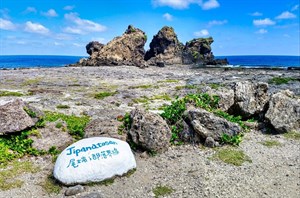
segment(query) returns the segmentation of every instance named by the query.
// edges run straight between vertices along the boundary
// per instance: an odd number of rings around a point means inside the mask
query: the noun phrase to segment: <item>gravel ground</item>
[[[257,131],[253,130],[245,134],[244,140],[238,148],[248,155],[252,162],[246,162],[239,166],[230,165],[213,158],[218,149],[204,148],[200,145],[187,145],[170,147],[165,153],[150,157],[140,153],[135,153],[137,162],[137,171],[129,177],[116,178],[111,185],[95,185],[85,186],[85,191],[72,197],[80,197],[92,193],[98,193],[99,197],[107,198],[130,197],[155,197],[153,189],[160,185],[172,188],[174,192],[164,197],[187,197],[191,198],[208,197],[245,197],[296,198],[300,197],[300,141],[286,138],[282,135],[267,135]],[[161,68],[152,67],[145,69],[124,66],[120,67],[93,67],[9,70],[0,70],[0,91],[6,90],[23,92],[24,93],[33,92],[33,94],[20,97],[42,110],[59,111],[68,114],[88,114],[94,119],[103,117],[112,118],[129,111],[136,106],[143,106],[157,113],[157,107],[171,102],[164,100],[152,100],[148,103],[134,103],[133,100],[144,96],[151,98],[152,96],[166,94],[172,98],[197,91],[202,91],[210,89],[209,83],[221,83],[228,87],[233,82],[247,80],[267,82],[273,77],[283,76],[300,79],[300,71],[266,70],[228,70],[217,68],[193,68],[185,66],[176,66]],[[17,177],[24,182],[23,187],[0,192],[0,198],[19,197],[64,197],[64,193],[67,187],[63,187],[59,194],[49,194],[41,187],[41,183],[51,174],[54,165],[51,156],[26,158],[21,160],[30,160],[42,170],[37,173],[31,174],[23,174]],[[270,92],[275,92],[282,89],[289,89],[300,95],[300,80],[278,86],[270,85]],[[100,100],[93,98],[94,94],[102,91],[116,91],[116,95]],[[281,146],[267,147],[260,143],[267,140],[273,140],[279,142]],[[181,89],[177,87],[192,84],[197,86],[197,90]],[[14,97],[0,97],[0,105],[10,101]],[[71,109],[56,109],[59,104],[69,105]],[[152,85],[147,88],[137,88],[141,85]]]

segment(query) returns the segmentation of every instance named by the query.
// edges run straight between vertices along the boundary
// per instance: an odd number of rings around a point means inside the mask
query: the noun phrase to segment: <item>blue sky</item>
[[[174,27],[180,41],[184,43],[193,38],[212,36],[214,38],[213,51],[215,55],[300,55],[299,36],[299,0],[251,0],[247,1],[233,0],[88,0],[0,0],[0,55],[32,54],[49,55],[73,55],[86,56],[85,45],[90,41],[95,40],[105,43],[124,32],[128,25],[132,24],[146,32],[148,36],[148,41],[145,47],[147,49],[154,34],[165,25]]]

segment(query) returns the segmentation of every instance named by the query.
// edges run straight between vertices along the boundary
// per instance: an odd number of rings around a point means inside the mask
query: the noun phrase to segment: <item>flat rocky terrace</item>
[[[119,115],[123,115],[138,106],[142,106],[150,111],[159,113],[162,105],[171,103],[176,97],[180,97],[189,93],[204,92],[214,92],[223,87],[230,87],[233,82],[244,81],[267,82],[274,77],[289,77],[297,80],[282,85],[269,84],[269,92],[274,93],[280,90],[290,89],[298,96],[300,95],[300,70],[233,69],[217,68],[199,68],[188,66],[181,66],[151,67],[143,69],[129,66],[105,67],[71,67],[10,70],[0,70],[0,91],[11,91],[23,93],[22,99],[38,109],[59,112],[66,114],[87,115],[94,119],[100,118],[106,120],[116,119]],[[300,140],[286,138],[283,134],[272,135],[264,134],[260,131],[252,130],[246,134],[238,149],[243,151],[250,158],[252,162],[245,162],[240,166],[234,166],[215,159],[213,157],[217,149],[206,148],[201,145],[191,144],[170,147],[166,152],[152,157],[139,153],[135,153],[137,164],[137,171],[130,176],[117,178],[109,185],[87,185],[84,192],[71,197],[82,197],[91,193],[98,193],[98,197],[108,198],[121,197],[156,197],[152,190],[160,185],[172,188],[174,192],[164,197],[238,197],[266,197],[279,198],[284,197],[295,198],[300,196]],[[0,192],[0,197],[64,197],[64,193],[67,187],[63,187],[59,194],[49,194],[39,185],[51,174],[54,165],[51,156],[27,157],[42,170],[37,173],[28,173],[17,176],[25,183],[22,187]],[[0,106],[16,98],[12,96],[0,97]],[[101,92],[111,93],[111,96],[99,100],[94,95]],[[261,143],[266,141],[274,141],[279,142],[279,146],[267,147]],[[61,104],[70,107],[65,109],[56,108]]]

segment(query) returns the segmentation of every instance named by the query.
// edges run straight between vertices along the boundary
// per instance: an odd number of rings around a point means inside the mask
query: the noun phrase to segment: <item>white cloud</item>
[[[84,47],[84,45],[82,44],[77,43],[73,43],[74,46],[77,47]]]
[[[31,21],[27,21],[25,25],[25,29],[23,29],[27,32],[41,34],[48,34],[50,32],[49,29],[38,23],[32,23]]]
[[[0,19],[0,29],[7,30],[15,30],[16,28],[16,27],[11,21],[1,18]]]
[[[268,18],[264,18],[266,19],[253,20],[253,24],[256,26],[264,26],[275,25],[276,23],[270,19]]]
[[[37,12],[36,8],[32,7],[27,7],[25,11],[23,11],[23,14],[36,13],[37,13]]]
[[[280,15],[275,18],[277,19],[289,19],[296,18],[296,15],[288,11],[286,11],[280,14]]]
[[[255,12],[250,14],[252,16],[262,16],[263,14],[259,12]]]
[[[217,0],[209,0],[199,5],[201,6],[203,10],[207,10],[216,8],[220,7],[220,5]]]
[[[194,35],[198,37],[202,37],[210,35],[209,34],[209,33],[207,29],[204,29],[197,32],[194,32]]]
[[[70,5],[66,6],[62,9],[70,11],[74,9],[76,7],[73,5]]]
[[[291,10],[291,11],[295,11],[299,9],[299,5],[295,5]]]
[[[217,20],[212,20],[214,21],[209,21],[208,26],[211,26],[209,27],[216,25],[223,25],[229,22],[226,20],[219,21]]]
[[[260,29],[254,33],[261,34],[265,34],[269,32],[265,29]]]
[[[74,23],[75,26],[70,27],[66,27],[63,31],[67,33],[78,34],[85,34],[89,32],[102,32],[107,30],[107,27],[89,20],[83,19],[82,19],[75,13],[64,14],[65,19],[73,23]]]
[[[50,9],[46,12],[42,12],[41,14],[48,17],[57,17],[58,15],[54,9]]]
[[[164,18],[168,21],[172,21],[173,20],[173,16],[171,14],[167,13],[166,12],[163,16],[163,18]]]
[[[54,45],[57,46],[63,46],[64,44],[58,42],[54,42]]]
[[[167,6],[171,7],[175,9],[186,9],[188,8],[190,4],[198,4],[203,10],[207,10],[219,7],[220,5],[218,1],[216,0],[205,0],[207,1],[201,0],[152,0],[153,5],[156,6]]]

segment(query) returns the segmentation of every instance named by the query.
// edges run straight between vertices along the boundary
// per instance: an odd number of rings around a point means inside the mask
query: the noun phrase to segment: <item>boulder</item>
[[[247,81],[243,81],[245,82],[237,82],[233,85],[234,93],[234,105],[227,111],[231,114],[237,115],[241,115],[244,119],[262,114],[266,109],[269,98],[270,98],[268,92],[268,84],[263,82],[254,83]]]
[[[6,134],[10,133],[19,132],[31,127],[35,125],[42,113],[36,109],[30,106],[26,103],[19,99],[18,99],[1,106],[0,107],[0,134]]]
[[[86,52],[90,55],[91,55],[96,52],[98,52],[102,49],[104,45],[100,43],[97,41],[93,41],[89,43],[86,45]]]
[[[226,112],[228,111],[230,107],[234,105],[234,90],[232,89],[228,89],[224,87],[221,87],[217,89],[210,89],[206,92],[211,95],[215,95],[219,96],[220,100],[219,101],[218,106],[221,110]]]
[[[282,133],[293,131],[296,131],[300,132],[300,101],[299,97],[296,97],[293,92],[288,91],[290,90],[286,90],[273,94],[271,97],[269,104],[269,108],[265,115],[265,119],[272,125],[277,132]]]
[[[91,44],[89,48],[89,52],[93,51],[90,57],[85,61],[81,64],[84,66],[90,65],[88,66],[111,66],[126,65],[142,67],[146,66],[144,59],[145,52],[144,47],[147,40],[147,37],[143,31],[130,25],[129,24],[128,28],[122,36],[116,37],[106,45],[102,46],[98,44],[97,45]]]
[[[154,36],[150,44],[150,49],[146,52],[145,56],[145,60],[151,65],[161,65],[161,63],[164,63],[168,65],[177,64],[182,64],[182,58],[181,60],[183,45],[179,41],[176,34],[175,33],[173,28],[165,26]]]
[[[165,151],[169,147],[169,143],[171,136],[171,131],[165,120],[159,115],[137,108],[131,112],[130,115],[132,122],[131,127],[129,133],[129,139],[142,148],[150,151],[161,152]]]
[[[94,137],[109,137],[119,139],[125,141],[126,141],[126,137],[125,134],[123,135],[118,134],[118,130],[120,125],[122,125],[122,122],[117,121],[116,119],[103,118],[99,118],[94,120],[93,120],[86,126],[85,131],[85,138]]]
[[[234,123],[232,123],[223,118],[221,118],[203,109],[192,109],[190,110],[189,110],[184,113],[188,121],[193,128],[193,130],[197,133],[205,140],[209,137],[211,137],[216,141],[220,141],[223,133],[224,133],[230,136],[236,135],[240,133],[241,132],[241,128],[238,124]]]
[[[121,176],[126,173],[130,170],[136,168],[136,162],[133,154],[127,142],[112,138],[95,137],[91,138],[83,139],[71,145],[64,150],[58,157],[56,161],[53,174],[56,179],[62,183],[66,185],[85,184],[91,182],[99,182],[111,178],[115,176]]]

